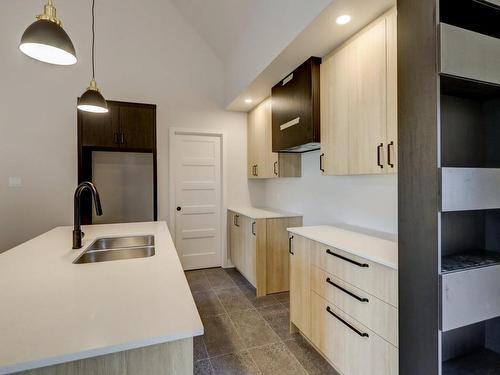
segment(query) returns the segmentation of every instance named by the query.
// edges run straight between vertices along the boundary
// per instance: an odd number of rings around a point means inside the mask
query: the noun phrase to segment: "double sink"
[[[113,237],[105,238],[98,238],[72,263],[79,264],[92,263],[119,260],[150,257],[155,255],[155,243],[153,235],[146,235],[142,236]]]

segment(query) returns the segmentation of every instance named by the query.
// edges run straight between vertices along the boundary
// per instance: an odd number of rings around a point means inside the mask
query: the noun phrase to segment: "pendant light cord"
[[[95,14],[94,10],[95,6],[95,0],[92,0],[92,78],[95,79],[95,56],[94,58],[95,50]]]

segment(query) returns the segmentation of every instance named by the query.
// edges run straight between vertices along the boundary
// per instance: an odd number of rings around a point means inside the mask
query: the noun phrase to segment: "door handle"
[[[387,154],[388,160],[388,165],[392,168],[394,168],[394,163],[391,162],[391,146],[394,146],[394,142],[392,141],[388,144],[387,149],[388,156]]]
[[[380,143],[377,147],[377,165],[381,168],[383,168],[383,164],[381,162],[381,151],[383,147],[383,143]]]
[[[336,314],[331,310],[330,306],[327,306],[326,309],[327,312],[333,316],[338,320],[357,334],[362,337],[364,337],[368,338],[369,336],[369,334],[361,331],[359,330]]]
[[[255,230],[255,226],[256,222],[254,220],[252,223],[252,233],[255,237],[256,233]]]
[[[362,268],[368,268],[369,266],[369,264],[364,263],[360,263],[358,262],[333,252],[329,249],[327,249],[326,252],[328,254],[338,258],[355,265]]]
[[[293,235],[289,237],[289,252],[291,255],[295,255],[294,254],[292,250],[292,241],[294,237]]]
[[[181,207],[179,206],[178,205],[176,209],[178,210],[176,211],[181,211]]]
[[[325,154],[323,152],[320,156],[320,170],[321,172],[325,172],[323,165],[323,159]]]
[[[277,177],[278,175],[277,169],[278,163],[276,160],[274,163],[274,168],[273,166],[274,170],[274,173]]]

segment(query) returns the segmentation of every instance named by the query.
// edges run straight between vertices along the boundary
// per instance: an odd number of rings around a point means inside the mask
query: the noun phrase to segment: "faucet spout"
[[[102,213],[102,208],[98,191],[92,183],[87,181],[79,184],[75,191],[74,198],[74,219],[73,242],[73,249],[80,249],[82,246],[82,239],[84,234],[81,230],[81,196],[84,190],[88,189],[91,193],[93,198],[96,214],[101,217]]]

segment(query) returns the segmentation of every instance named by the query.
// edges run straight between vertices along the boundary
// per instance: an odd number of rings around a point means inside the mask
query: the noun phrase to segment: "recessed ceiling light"
[[[344,25],[350,22],[351,20],[351,16],[347,15],[342,15],[338,17],[337,16],[336,23],[340,25]]]
[[[254,101],[252,99],[248,98],[244,100],[246,104],[247,103],[251,103]]]

